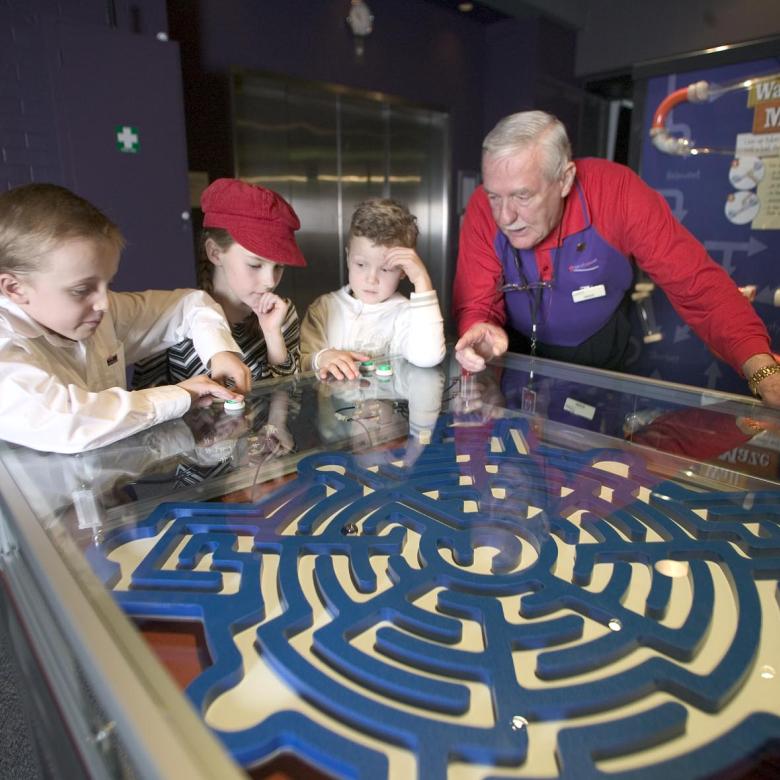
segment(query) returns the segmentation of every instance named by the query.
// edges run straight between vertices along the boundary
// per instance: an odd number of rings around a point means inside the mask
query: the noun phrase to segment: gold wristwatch
[[[748,385],[754,396],[760,398],[760,394],[758,388],[759,383],[764,379],[776,373],[780,372],[780,364],[774,363],[775,364],[765,366],[755,371],[748,379]]]

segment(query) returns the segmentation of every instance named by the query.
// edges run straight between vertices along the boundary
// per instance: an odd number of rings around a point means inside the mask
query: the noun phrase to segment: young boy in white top
[[[53,184],[30,184],[0,194],[0,438],[39,450],[72,453],[102,446],[166,420],[182,416],[194,402],[207,405],[214,398],[239,400],[250,387],[250,377],[221,309],[206,293],[191,290],[114,293],[107,288],[117,270],[124,241],[118,228],[94,206],[68,190]],[[130,392],[126,390],[126,364],[180,341],[188,335],[211,374],[193,377],[174,385]],[[228,379],[233,381],[237,393],[222,386]]]
[[[379,356],[401,356],[417,367],[431,367],[441,362],[445,353],[443,322],[437,296],[426,268],[414,249],[419,234],[416,219],[404,205],[395,200],[374,198],[359,204],[351,220],[347,249],[348,285],[336,291],[321,296],[309,307],[301,328],[302,367],[318,372],[320,378],[353,379],[359,377],[359,362]],[[410,300],[396,290],[404,274],[414,287]]]

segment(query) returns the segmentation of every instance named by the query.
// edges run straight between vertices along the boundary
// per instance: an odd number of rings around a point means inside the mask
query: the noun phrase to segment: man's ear
[[[216,266],[221,266],[221,256],[222,252],[216,242],[211,238],[207,238],[204,245],[206,255],[210,262]]]
[[[561,195],[564,199],[568,195],[572,188],[576,174],[576,165],[574,161],[570,161],[565,168],[562,177],[562,191]]]
[[[29,297],[24,283],[19,280],[17,276],[9,272],[2,272],[0,275],[0,293],[15,303],[23,305],[29,303]]]

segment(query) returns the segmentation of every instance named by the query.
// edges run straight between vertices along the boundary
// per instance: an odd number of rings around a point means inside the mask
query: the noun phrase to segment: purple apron
[[[504,292],[508,322],[514,328],[528,338],[531,334],[534,310],[536,309],[537,338],[540,343],[569,347],[577,346],[592,336],[608,322],[620,305],[627,291],[633,283],[633,265],[625,256],[605,241],[591,224],[590,215],[580,185],[575,183],[586,228],[566,237],[560,247],[552,249],[553,271],[551,288]],[[534,250],[515,250],[502,232],[498,232],[493,245],[502,264],[505,283],[524,285],[538,283],[540,279]],[[575,302],[571,294],[583,288],[593,289],[604,285],[605,295]],[[520,274],[517,267],[515,252],[520,265]]]

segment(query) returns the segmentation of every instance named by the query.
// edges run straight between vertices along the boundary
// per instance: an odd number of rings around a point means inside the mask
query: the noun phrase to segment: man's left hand
[[[770,407],[780,409],[780,371],[767,377],[760,382],[758,386],[759,393],[764,404]]]
[[[780,372],[776,372],[766,377],[759,382],[757,389],[763,403],[767,406],[774,408],[780,408]],[[769,366],[773,366],[777,364],[776,357],[768,353],[754,355],[742,364],[743,375],[749,380],[756,372],[762,368]]]

